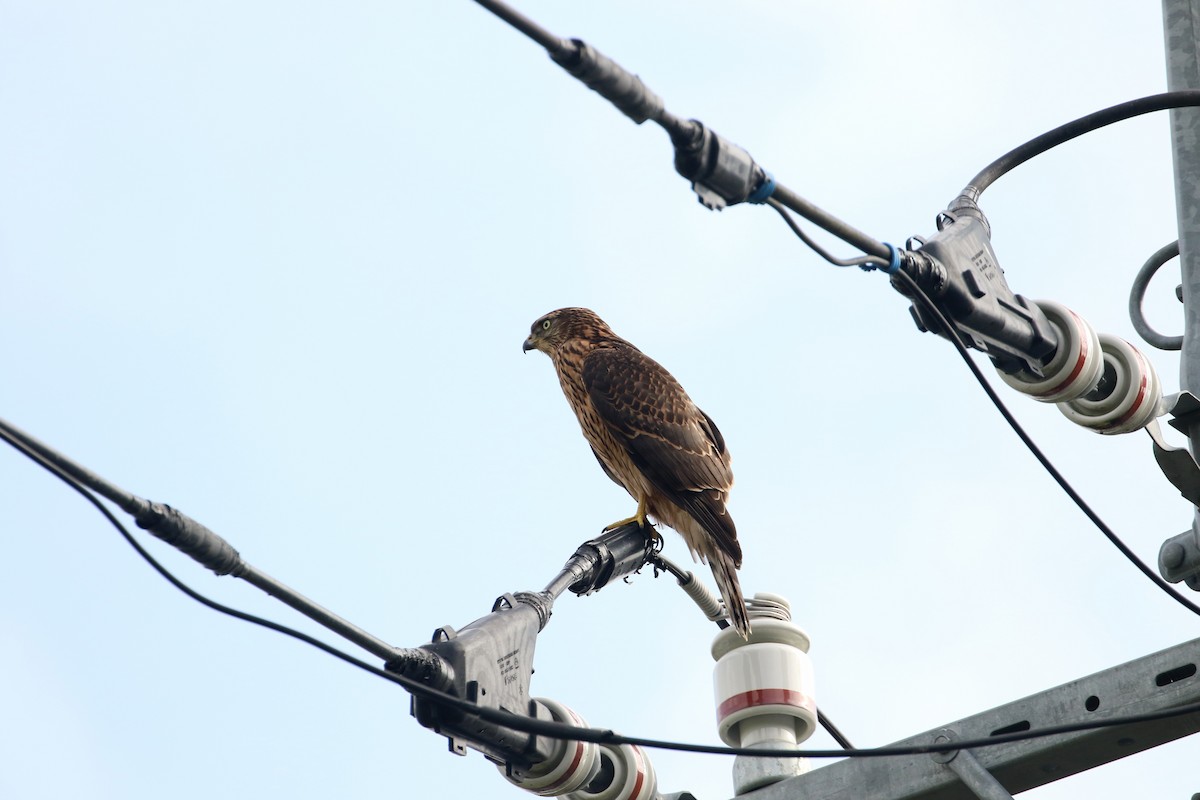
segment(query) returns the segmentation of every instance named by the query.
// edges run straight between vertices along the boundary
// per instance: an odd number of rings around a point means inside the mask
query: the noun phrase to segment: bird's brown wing
[[[724,439],[714,422],[690,400],[685,391],[667,370],[628,343],[620,342],[593,350],[584,360],[582,378],[592,404],[612,435],[626,448],[634,464],[661,494],[695,518],[719,547],[740,566],[741,551],[732,519],[725,509],[724,496],[732,486],[733,479]]]
[[[594,456],[604,472],[613,482],[620,486],[623,486],[619,476],[616,475],[607,465],[594,446],[591,449]]]

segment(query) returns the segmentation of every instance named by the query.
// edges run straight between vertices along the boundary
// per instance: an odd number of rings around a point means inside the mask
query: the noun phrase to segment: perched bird
[[[612,480],[625,488],[638,504],[635,516],[611,525],[609,529],[635,521],[644,526],[648,515],[681,533],[694,558],[710,565],[734,628],[747,639],[750,626],[736,571],[741,566],[742,554],[733,521],[725,506],[733,481],[730,459],[723,437],[713,420],[694,404],[677,380],[662,366],[616,334],[593,311],[583,308],[562,308],[536,319],[522,350],[540,350],[551,358],[564,392],[600,465]]]

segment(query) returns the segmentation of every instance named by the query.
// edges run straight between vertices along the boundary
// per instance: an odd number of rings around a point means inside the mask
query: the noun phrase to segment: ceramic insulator
[[[1097,333],[1087,322],[1065,306],[1049,301],[1035,301],[1057,334],[1059,344],[1051,361],[1043,367],[1044,376],[1040,377],[1024,372],[1011,374],[1000,372],[1001,378],[1011,387],[1042,402],[1058,403],[1072,400],[1085,394],[1093,389],[1100,377],[1103,365],[1101,347]]]
[[[554,757],[535,765],[528,771],[521,773],[511,771],[504,765],[497,765],[508,781],[519,787],[539,796],[558,796],[574,791],[591,779],[599,766],[600,746],[595,743],[559,740]],[[549,710],[554,720],[579,727],[586,727],[584,720],[571,709],[555,701],[544,698],[534,698]]]

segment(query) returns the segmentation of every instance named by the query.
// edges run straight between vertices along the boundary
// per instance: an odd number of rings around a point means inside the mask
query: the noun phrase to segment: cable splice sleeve
[[[219,576],[239,573],[244,564],[237,550],[225,540],[202,524],[168,505],[151,502],[134,516],[138,526],[188,555]]]
[[[657,121],[664,111],[664,101],[646,86],[640,78],[580,39],[570,39],[570,45],[562,49],[549,51],[551,58],[568,72],[605,98],[636,123],[640,124],[649,119]]]

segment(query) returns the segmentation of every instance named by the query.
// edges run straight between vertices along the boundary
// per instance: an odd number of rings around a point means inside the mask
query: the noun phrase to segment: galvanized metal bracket
[[[1165,476],[1180,492],[1183,497],[1200,510],[1200,467],[1190,452],[1185,448],[1171,446],[1165,442],[1156,420],[1146,428],[1153,441],[1154,456]],[[1174,583],[1185,582],[1191,589],[1200,591],[1200,534],[1194,521],[1192,528],[1165,541],[1159,550],[1158,565],[1159,573],[1168,581]],[[1190,437],[1200,423],[1200,399],[1187,390],[1163,400],[1169,414],[1168,425]]]
[[[982,738],[1105,717],[1120,717],[1200,703],[1200,639],[1196,639],[897,742],[898,745],[928,745],[947,729],[965,738]],[[975,750],[970,755],[1011,793],[1017,794],[1200,731],[1200,711],[1187,714],[1115,726],[1002,743]],[[966,751],[960,750],[944,765],[927,755],[842,760],[762,788],[746,796],[755,800],[796,800],[801,797],[832,800],[978,800],[978,796],[948,767],[962,759]]]
[[[1007,790],[975,757],[970,750],[956,750],[933,753],[931,757],[935,763],[942,764],[957,775],[964,785],[981,800],[1013,800],[1013,796]],[[953,728],[943,728],[937,732],[933,740],[935,744],[951,743],[961,738]]]
[[[1156,420],[1145,428],[1154,442],[1155,457],[1167,478],[1178,488],[1183,496],[1200,508],[1200,467],[1187,448],[1168,445]],[[1163,409],[1168,416],[1167,423],[1187,437],[1200,422],[1200,399],[1190,392],[1183,391],[1163,398]]]

